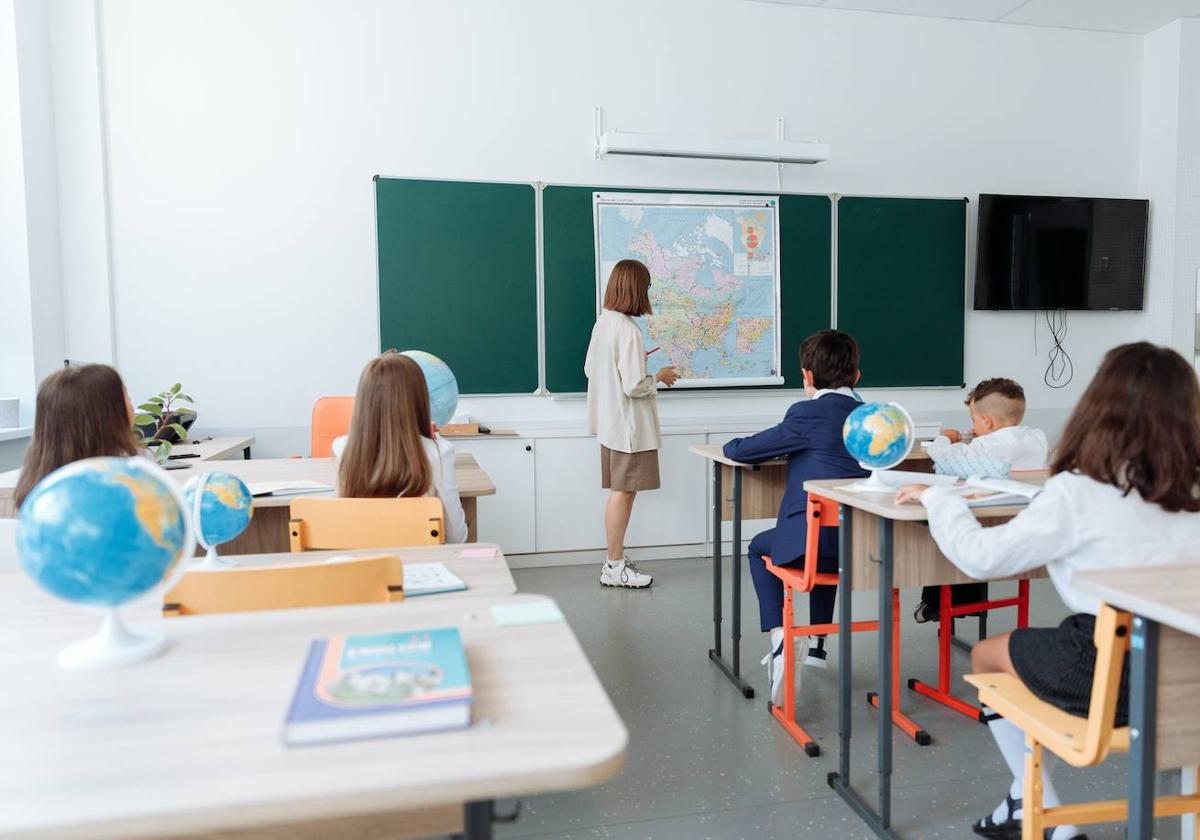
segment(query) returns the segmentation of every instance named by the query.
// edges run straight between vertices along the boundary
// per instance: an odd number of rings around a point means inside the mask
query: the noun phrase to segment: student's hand
[[[673,366],[667,366],[658,371],[655,377],[656,381],[660,382],[669,387],[673,386],[679,378],[679,375]]]
[[[430,426],[431,433],[431,437],[436,437],[438,433],[439,429],[436,423],[431,421]]]
[[[901,487],[896,493],[895,500],[896,504],[920,503],[920,497],[924,490],[928,489],[929,485],[919,484],[912,484]]]
[[[962,441],[962,436],[960,432],[954,429],[944,429],[941,434],[947,438],[952,443],[958,443]]]

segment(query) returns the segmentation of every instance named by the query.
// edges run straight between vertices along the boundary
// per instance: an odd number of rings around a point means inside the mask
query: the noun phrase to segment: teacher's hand
[[[658,371],[654,378],[658,381],[669,387],[673,386],[679,378],[679,375],[673,366],[667,366]]]

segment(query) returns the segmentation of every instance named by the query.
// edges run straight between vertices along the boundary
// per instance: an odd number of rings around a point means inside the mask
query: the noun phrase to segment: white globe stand
[[[102,624],[96,635],[67,645],[61,650],[57,660],[60,667],[71,670],[98,670],[119,667],[151,658],[165,649],[166,641],[162,634],[137,634],[130,631],[123,622],[117,608],[108,608]]]
[[[60,667],[70,670],[99,670],[121,667],[154,657],[166,648],[166,639],[162,633],[137,634],[129,630],[121,618],[117,606],[107,607],[101,627],[95,635],[68,645],[60,651],[57,660]],[[147,459],[134,456],[127,461],[152,474],[166,486],[176,500],[184,523],[184,547],[177,559],[181,560],[194,554],[196,544],[185,501],[174,480],[161,467]]]
[[[893,401],[888,404],[899,410],[906,417],[908,428],[908,445],[902,455],[890,464],[882,467],[865,464],[860,461],[859,466],[872,472],[870,478],[850,485],[850,489],[857,492],[874,493],[895,493],[898,487],[887,483],[881,476],[882,472],[892,469],[899,465],[909,457],[915,443],[915,426],[909,413],[904,407]]]
[[[192,515],[192,520],[195,531],[197,543],[206,550],[205,558],[201,561],[194,563],[193,568],[201,570],[210,569],[224,569],[238,565],[236,561],[226,558],[222,558],[218,555],[217,546],[207,543],[203,534],[203,526],[201,520],[201,509],[203,497],[211,472],[202,474],[193,496]]]

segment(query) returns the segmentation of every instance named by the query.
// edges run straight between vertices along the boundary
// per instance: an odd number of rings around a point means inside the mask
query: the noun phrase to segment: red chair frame
[[[808,593],[817,585],[838,585],[838,574],[817,572],[820,528],[839,526],[840,504],[809,493],[806,514],[808,527],[804,560],[800,566],[775,566],[769,556],[764,557],[767,570],[785,585],[782,624],[784,632],[783,648],[785,685],[783,707],[775,706],[768,701],[769,712],[810,757],[820,755],[820,746],[796,720],[795,661],[795,639],[802,635],[831,635],[839,632],[840,624],[795,624],[794,595]],[[894,701],[893,723],[918,743],[924,745],[931,743],[931,736],[899,710],[900,651],[899,590],[893,589],[893,693]],[[879,621],[862,621],[851,623],[851,632],[878,631]],[[877,699],[872,691],[867,701],[877,706]]]
[[[970,718],[986,724],[981,707],[962,699],[951,692],[952,647],[954,640],[954,619],[975,613],[985,613],[992,610],[1013,607],[1017,607],[1017,628],[1028,627],[1029,613],[1029,580],[1023,579],[1018,582],[1018,594],[1014,597],[976,602],[953,607],[951,600],[951,586],[941,585],[939,596],[939,626],[938,683],[937,688],[917,679],[909,679],[907,684],[910,689]]]

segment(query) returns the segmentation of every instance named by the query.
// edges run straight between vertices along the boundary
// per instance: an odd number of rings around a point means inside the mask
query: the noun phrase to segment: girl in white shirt
[[[599,579],[602,585],[645,589],[653,583],[653,577],[637,569],[624,555],[624,540],[637,492],[660,488],[657,452],[661,439],[656,403],[657,382],[672,386],[678,377],[673,367],[665,367],[655,375],[649,375],[642,331],[632,317],[650,314],[649,290],[652,278],[646,266],[635,259],[620,260],[611,272],[605,292],[602,311],[594,326],[585,361],[585,374],[588,379],[587,406],[590,433],[597,436],[601,449],[602,488],[611,490],[604,510],[608,554]]]
[[[914,485],[899,491],[898,501],[919,501],[927,507],[930,530],[942,552],[968,575],[981,579],[1006,577],[1045,566],[1060,597],[1075,613],[1055,628],[1024,628],[979,642],[971,653],[974,673],[1004,672],[1019,677],[1037,697],[1075,715],[1087,715],[1096,656],[1092,635],[1099,601],[1074,589],[1071,578],[1078,570],[1166,564],[1200,559],[1200,389],[1193,367],[1173,350],[1142,342],[1111,349],[1069,420],[1052,460],[1051,477],[1029,507],[1008,523],[984,529],[961,498],[948,489]],[[996,716],[988,724],[1014,777],[1009,794],[992,813],[975,823],[972,830],[985,837],[1019,837],[1024,766],[1024,735],[1016,726]],[[1128,723],[1127,665],[1122,675],[1116,725]],[[1047,808],[1060,804],[1046,764],[1043,781]],[[1084,837],[1072,826],[1057,826],[1052,840]]]
[[[367,364],[359,380],[349,434],[333,441],[334,454],[339,458],[339,496],[354,498],[378,498],[436,496],[443,503],[447,543],[461,543],[467,540],[467,528],[455,477],[455,454],[452,446],[436,436],[431,421],[427,385],[421,369],[411,358],[389,350]]]

